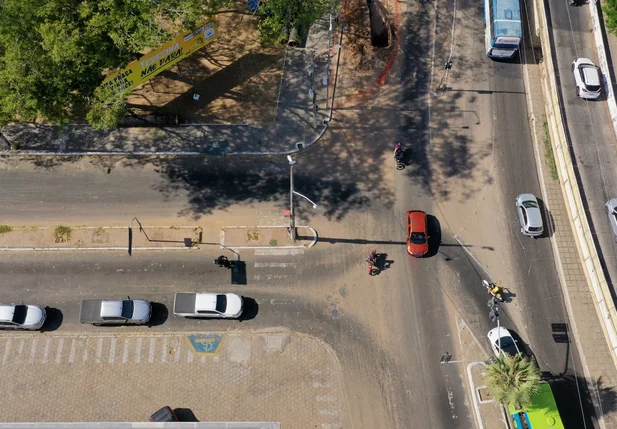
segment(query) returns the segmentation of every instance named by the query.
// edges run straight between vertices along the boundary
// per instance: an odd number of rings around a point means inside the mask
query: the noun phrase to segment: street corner
[[[308,249],[313,247],[316,243],[318,238],[317,231],[313,228],[309,226],[300,226],[296,227],[296,236],[294,241],[290,233],[290,228],[286,226],[227,226],[222,228],[220,236],[220,244],[221,248],[241,249],[261,249],[276,248],[299,249]]]
[[[77,226],[65,224],[53,226],[22,226],[0,225],[0,251],[68,251],[91,250],[120,250],[125,251],[129,249],[152,250],[184,250],[197,249],[203,242],[203,229],[198,226],[176,226],[172,225],[160,226],[144,225],[132,222],[129,226]]]
[[[476,418],[478,422],[478,427],[486,429],[510,429],[509,421],[503,406],[492,398],[484,381],[486,374],[487,363],[483,362],[473,362],[468,365],[466,369],[470,388],[470,392]]]

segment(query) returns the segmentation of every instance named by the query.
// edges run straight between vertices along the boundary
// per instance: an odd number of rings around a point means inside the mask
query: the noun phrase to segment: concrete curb
[[[303,226],[305,225],[296,226],[296,229],[301,228],[306,228],[310,229],[313,234],[313,240],[308,245],[282,246],[225,246],[225,229],[238,229],[242,228],[249,229],[247,228],[265,229],[282,228],[287,229],[287,226],[246,226],[226,226],[221,229],[220,249],[280,249],[309,249],[313,247],[316,243],[318,239],[318,235],[315,229],[310,226]]]
[[[109,251],[128,251],[128,246],[123,247],[105,247],[87,248],[71,247],[73,248],[65,247],[61,248],[53,247],[46,248],[38,247],[10,248],[0,248],[0,252],[15,252],[38,251]],[[199,250],[198,247],[179,247],[133,247],[132,250],[160,250],[164,251],[175,250]]]

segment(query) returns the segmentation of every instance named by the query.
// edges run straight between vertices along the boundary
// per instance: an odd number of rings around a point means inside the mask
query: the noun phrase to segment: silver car
[[[516,204],[522,233],[527,236],[532,237],[537,237],[543,235],[543,224],[542,217],[538,202],[536,198],[533,194],[520,194],[516,199]]]
[[[606,202],[605,207],[606,211],[609,218],[609,222],[611,227],[612,234],[615,241],[617,241],[617,198],[614,198]]]
[[[46,319],[46,311],[43,307],[36,305],[26,305],[22,303],[20,304],[0,304],[0,329],[13,329],[36,330],[41,329]]]

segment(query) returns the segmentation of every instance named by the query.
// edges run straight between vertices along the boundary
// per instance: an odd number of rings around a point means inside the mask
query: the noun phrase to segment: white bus
[[[519,0],[484,0],[485,37],[486,55],[493,59],[508,59],[513,57],[519,48],[522,36],[522,26]]]

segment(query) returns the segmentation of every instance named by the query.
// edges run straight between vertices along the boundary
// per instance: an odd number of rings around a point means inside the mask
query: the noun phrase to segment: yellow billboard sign
[[[173,40],[150,52],[139,59],[129,64],[122,70],[109,76],[103,81],[102,86],[109,88],[115,93],[135,88],[191,54],[215,40],[218,36],[218,30],[214,21],[207,21],[197,29],[191,32],[178,36]]]

